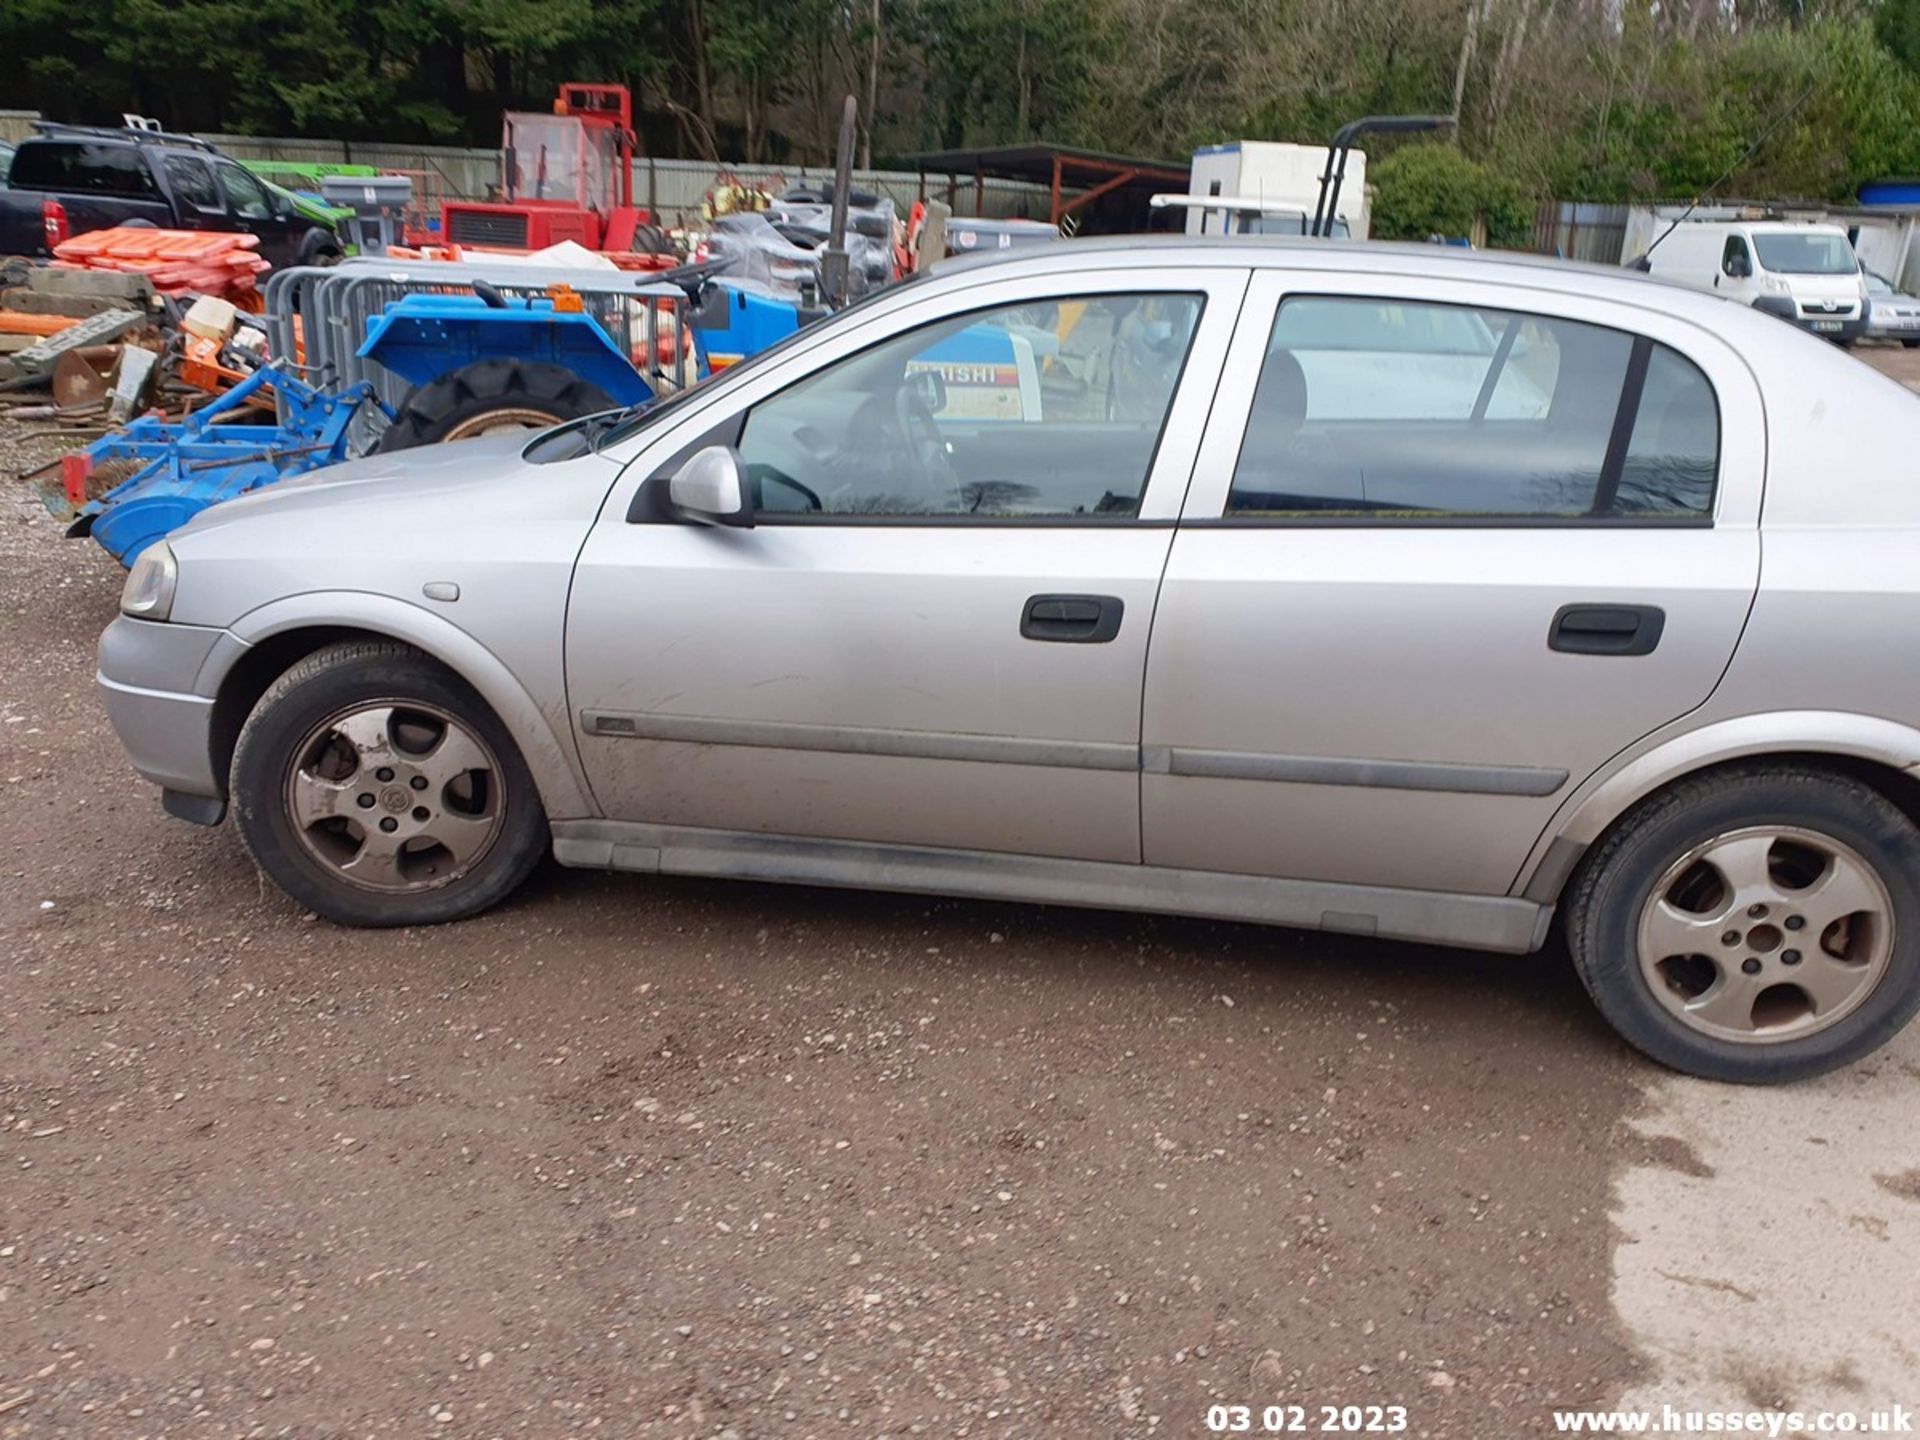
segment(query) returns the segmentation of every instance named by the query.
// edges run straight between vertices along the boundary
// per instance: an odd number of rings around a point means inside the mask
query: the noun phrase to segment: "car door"
[[[1756,389],[1740,361],[1720,340],[1668,315],[1541,290],[1402,277],[1256,273],[1169,561],[1151,644],[1143,727],[1143,845],[1147,864],[1482,895],[1505,894],[1557,805],[1612,754],[1704,702],[1729,662],[1756,589],[1764,424]]]
[[[229,206],[231,228],[260,237],[259,252],[278,268],[293,264],[294,254],[287,223],[276,215],[274,200],[264,183],[243,167],[229,160],[217,159],[213,163],[221,190]]]
[[[568,693],[585,767],[603,811],[619,819],[716,830],[1138,862],[1139,708],[1155,594],[1246,279],[1245,269],[1144,268],[995,281],[988,270],[963,291],[881,306],[725,390],[727,397],[657,430],[635,457],[582,549],[567,616]],[[677,524],[648,508],[645,483],[705,443],[736,445],[757,508],[750,529]]]
[[[1728,234],[1723,246],[1718,272],[1714,278],[1715,289],[1720,295],[1750,304],[1759,291],[1759,282],[1756,276],[1754,259],[1746,237],[1739,233]]]

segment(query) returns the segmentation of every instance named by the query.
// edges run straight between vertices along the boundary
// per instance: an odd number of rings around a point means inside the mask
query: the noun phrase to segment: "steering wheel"
[[[682,289],[691,303],[697,303],[706,284],[711,278],[732,268],[735,256],[724,255],[643,276],[644,284],[672,284]]]
[[[932,499],[944,490],[954,511],[965,513],[968,509],[961,479],[951,461],[946,442],[926,401],[911,383],[902,383],[894,394],[894,416],[899,435],[911,458],[918,465]]]

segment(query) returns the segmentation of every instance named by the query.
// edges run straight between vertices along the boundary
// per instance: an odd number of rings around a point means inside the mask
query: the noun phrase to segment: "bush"
[[[1497,247],[1525,246],[1532,230],[1532,210],[1521,187],[1501,178],[1447,143],[1401,147],[1370,168],[1368,178],[1375,191],[1371,215],[1371,231],[1376,238],[1424,240],[1436,234],[1451,238],[1472,235],[1477,220],[1485,223],[1487,244]]]

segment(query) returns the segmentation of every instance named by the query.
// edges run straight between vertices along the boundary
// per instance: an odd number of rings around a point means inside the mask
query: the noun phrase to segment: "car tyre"
[[[1900,342],[1903,347],[1909,349],[1920,348],[1920,339],[1908,338],[1903,338]]]
[[[477,693],[458,676],[413,648],[388,641],[353,641],[327,646],[296,663],[267,689],[241,729],[230,772],[230,791],[237,828],[253,860],[292,898],[332,922],[369,927],[433,924],[471,916],[501,901],[520,885],[548,848],[548,826],[537,790],[510,734]]]
[[[340,238],[332,231],[318,226],[306,232],[299,244],[294,262],[295,266],[333,266],[344,260],[344,252]]]
[[[1666,1066],[1703,1078],[1740,1083],[1778,1083],[1812,1077],[1846,1065],[1883,1045],[1920,1009],[1920,828],[1880,792],[1844,773],[1800,766],[1755,764],[1682,781],[1648,799],[1614,826],[1590,852],[1572,886],[1564,912],[1567,941],[1579,977],[1603,1015],[1630,1044]]]

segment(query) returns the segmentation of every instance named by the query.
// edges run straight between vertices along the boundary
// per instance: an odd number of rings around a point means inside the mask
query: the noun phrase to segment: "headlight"
[[[1768,293],[1781,294],[1790,293],[1790,287],[1787,281],[1778,277],[1769,275],[1762,277],[1762,289]]]
[[[177,582],[177,561],[166,541],[157,541],[143,550],[130,571],[121,596],[121,612],[127,616],[156,621],[169,619]]]

